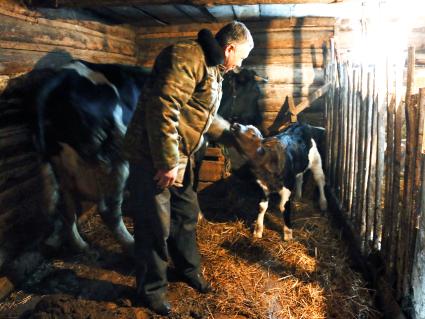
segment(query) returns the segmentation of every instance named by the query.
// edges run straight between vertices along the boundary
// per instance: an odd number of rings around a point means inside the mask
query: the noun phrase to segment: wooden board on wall
[[[29,10],[17,1],[5,0],[0,3],[0,16],[1,20],[0,29],[0,75],[13,77],[29,71],[35,67],[53,67],[66,62],[73,58],[79,58],[94,62],[136,64],[135,32],[131,29],[126,27],[110,27],[94,21],[87,21],[52,19],[48,19],[38,12]],[[2,78],[2,88],[8,79]]]

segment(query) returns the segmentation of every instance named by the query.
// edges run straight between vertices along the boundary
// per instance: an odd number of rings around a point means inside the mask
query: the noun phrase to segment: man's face
[[[251,44],[248,42],[243,42],[239,43],[234,43],[227,45],[224,49],[224,57],[225,55],[224,62],[225,72],[231,71],[237,67],[241,67],[242,61],[247,58],[252,48]]]

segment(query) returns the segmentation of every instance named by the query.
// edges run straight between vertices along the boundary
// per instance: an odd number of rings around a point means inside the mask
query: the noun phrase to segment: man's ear
[[[229,56],[231,52],[235,50],[235,48],[234,44],[229,44],[227,45],[226,45],[224,49],[224,53],[225,57],[228,57]]]

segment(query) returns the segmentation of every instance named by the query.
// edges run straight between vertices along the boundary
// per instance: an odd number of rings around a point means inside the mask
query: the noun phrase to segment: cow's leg
[[[256,238],[262,238],[262,235],[264,227],[264,216],[267,210],[268,206],[268,199],[263,199],[259,204],[259,213],[256,222],[253,235]]]
[[[134,238],[128,231],[123,221],[121,208],[123,199],[125,183],[129,175],[128,162],[120,164],[108,175],[106,185],[101,185],[101,189],[106,187],[106,191],[101,192],[104,194],[98,204],[99,206],[99,212],[104,222],[112,232],[117,240],[123,247],[127,251],[131,253],[134,247]]]
[[[302,198],[302,194],[303,178],[303,173],[300,173],[296,175],[296,199],[299,200]]]
[[[71,190],[73,185],[72,177],[70,176],[69,171],[66,166],[63,165],[63,162],[60,157],[51,157],[52,168],[59,183],[60,203],[60,211],[64,224],[64,230],[66,235],[70,241],[71,245],[76,249],[80,251],[88,249],[88,245],[86,242],[81,236],[78,230],[77,223],[77,218],[80,207],[79,207],[79,202]]]
[[[71,192],[65,190],[61,192],[61,193],[65,207],[63,211],[66,214],[63,214],[66,230],[68,234],[70,240],[73,247],[80,251],[86,250],[89,246],[85,240],[81,236],[78,230],[77,223],[77,201],[74,197]]]
[[[309,153],[309,166],[312,172],[314,179],[318,186],[320,195],[319,204],[321,211],[327,211],[327,202],[324,189],[325,185],[325,176],[323,171],[321,157],[316,146],[316,143],[312,140],[313,145]]]
[[[291,240],[292,238],[292,229],[289,228],[290,224],[290,215],[289,217],[290,211],[291,210],[285,211],[285,207],[288,201],[291,194],[290,190],[284,187],[283,187],[281,191],[279,193],[280,197],[279,208],[281,215],[282,213],[283,221],[283,240]]]

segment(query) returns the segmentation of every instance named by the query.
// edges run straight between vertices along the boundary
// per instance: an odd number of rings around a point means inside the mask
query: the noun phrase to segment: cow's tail
[[[60,84],[64,79],[67,73],[59,73],[47,80],[40,88],[35,98],[35,108],[36,112],[34,129],[35,137],[35,145],[38,152],[43,155],[43,160],[47,159],[49,154],[48,153],[46,137],[46,127],[47,123],[46,120],[47,114],[46,114],[48,103],[49,98],[54,91]]]

